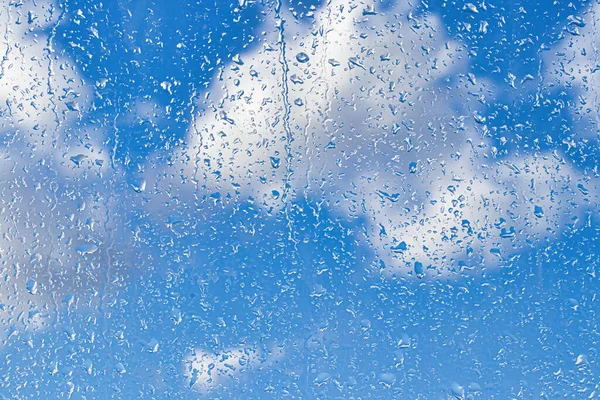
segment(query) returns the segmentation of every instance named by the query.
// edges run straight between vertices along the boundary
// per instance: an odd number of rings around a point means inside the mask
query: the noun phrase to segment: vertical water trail
[[[55,151],[57,146],[57,142],[60,130],[60,118],[57,110],[57,106],[55,96],[55,91],[52,84],[52,80],[54,75],[54,69],[53,56],[54,52],[53,43],[58,27],[64,18],[66,7],[59,2],[57,6],[60,10],[58,17],[49,34],[46,45],[46,49],[48,61],[47,93],[51,104],[55,122],[55,131],[52,140],[51,151]],[[52,288],[53,280],[53,276],[51,268],[52,256],[54,252],[54,241],[51,241],[48,257],[47,267],[48,283]],[[58,188],[56,184],[53,191],[53,197],[51,206],[48,212],[51,213],[56,209],[58,202],[58,198],[57,194]],[[55,309],[55,324],[59,324],[59,309],[58,300],[53,292],[53,298]],[[58,174],[51,164],[48,171],[52,171],[56,183],[59,179]],[[50,18],[52,18],[56,7],[52,5],[50,9]]]
[[[194,161],[194,172],[192,180],[195,186],[194,192],[195,208],[198,212],[200,210],[201,196],[199,196],[200,188],[200,180],[197,178],[200,171],[200,160],[202,152],[203,142],[203,137],[201,133],[198,129],[198,121],[197,117],[198,111],[196,105],[199,98],[199,95],[195,86],[190,97],[191,115],[191,121],[194,134],[198,141]],[[193,230],[197,228],[196,218],[194,218]],[[205,221],[205,213],[200,213],[200,217]],[[203,173],[204,182],[206,182],[206,174]]]
[[[275,9],[276,17],[276,23],[279,34],[278,40],[280,47],[280,62],[282,69],[282,83],[283,93],[282,93],[284,109],[283,123],[286,139],[285,152],[286,150],[286,170],[283,182],[284,185],[282,197],[281,197],[287,222],[288,230],[288,239],[293,242],[296,249],[296,243],[293,237],[292,221],[289,215],[289,204],[287,200],[291,186],[291,179],[293,174],[292,163],[292,147],[293,137],[290,125],[290,116],[289,87],[288,81],[289,71],[289,67],[286,54],[285,33],[285,21],[281,16],[282,0],[277,0]]]

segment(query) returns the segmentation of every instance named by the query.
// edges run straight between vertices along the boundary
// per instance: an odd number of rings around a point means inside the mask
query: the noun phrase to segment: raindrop
[[[306,63],[308,62],[310,58],[309,57],[306,53],[302,52],[299,52],[296,56],[296,60],[300,63]]]
[[[392,373],[380,373],[378,379],[379,377],[379,383],[387,387],[391,386],[395,383],[396,379],[396,375]]]
[[[38,282],[32,279],[28,281],[26,285],[26,288],[29,293],[33,295],[37,294],[38,290]]]
[[[124,374],[126,371],[125,366],[121,363],[117,363],[115,366],[115,371],[120,374]]]
[[[270,161],[272,168],[276,169],[279,168],[280,164],[280,158],[271,156],[270,159]]]
[[[87,255],[95,253],[98,249],[97,245],[93,243],[85,243],[87,244],[82,244],[76,247],[75,250],[82,255]]]
[[[415,262],[414,266],[414,270],[417,277],[420,278],[424,278],[425,276],[425,270],[423,264],[420,262]]]
[[[414,174],[415,173],[417,172],[417,163],[415,162],[411,162],[409,165],[409,172]]]
[[[134,191],[138,193],[144,192],[146,187],[146,180],[142,178],[139,178],[133,181],[131,185]]]
[[[82,154],[78,154],[78,155],[71,156],[70,159],[72,162],[78,166],[80,166],[83,161],[88,158],[86,155]]]
[[[315,379],[314,382],[317,386],[319,386],[327,382],[331,377],[332,376],[328,373],[321,372],[323,373],[319,373]]]
[[[465,10],[471,13],[475,14],[479,13],[478,9],[477,8],[474,4],[470,3],[467,3],[464,7]]]

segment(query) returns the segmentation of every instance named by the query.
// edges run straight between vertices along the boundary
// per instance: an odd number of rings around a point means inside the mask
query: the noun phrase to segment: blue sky
[[[2,147],[0,154],[1,219],[0,352],[0,395],[10,398],[375,398],[379,399],[596,398],[599,394],[597,290],[597,145],[598,95],[595,4],[533,1],[511,3],[443,1],[405,3],[335,0],[299,2],[208,2],[172,4],[159,2],[4,2],[0,20]]]

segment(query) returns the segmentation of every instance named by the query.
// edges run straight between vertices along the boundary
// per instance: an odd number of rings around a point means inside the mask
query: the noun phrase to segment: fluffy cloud
[[[589,118],[597,125],[600,121],[599,117],[600,95],[600,78],[597,72],[599,68],[598,59],[599,54],[596,44],[600,38],[600,33],[596,27],[600,19],[598,13],[600,6],[596,4],[583,12],[582,16],[568,16],[568,22],[563,33],[564,37],[555,45],[544,48],[545,76],[549,85],[561,88],[575,89],[573,102],[568,105],[571,113]],[[566,105],[562,102],[557,104],[555,112],[562,112]]]
[[[282,358],[284,354],[282,349],[276,347],[267,353],[258,349],[242,346],[237,348],[231,348],[223,350],[217,353],[208,352],[201,349],[196,349],[193,354],[189,355],[184,362],[185,369],[184,373],[188,380],[190,388],[205,393],[231,380],[240,379],[242,375],[254,369],[271,367],[273,363]]]
[[[53,38],[63,10],[53,2],[5,2],[0,3],[0,55],[0,112],[3,116],[1,129],[5,146],[0,155],[0,206],[2,210],[0,221],[0,272],[4,283],[0,291],[0,319],[4,328],[2,339],[21,329],[37,329],[46,325],[61,297],[98,279],[90,276],[88,263],[99,260],[101,252],[79,251],[84,248],[99,249],[106,240],[106,227],[112,228],[103,178],[109,171],[107,153],[93,132],[94,126],[84,127],[78,122],[91,102],[92,90],[85,83],[71,61],[54,48]],[[72,135],[71,129],[80,129],[77,135]]]
[[[60,141],[60,131],[86,109],[89,102],[89,89],[82,80],[72,62],[67,58],[59,55],[54,48],[55,28],[60,21],[62,9],[53,2],[29,2],[19,3],[6,0],[1,3],[0,28],[3,38],[0,42],[0,53],[2,57],[0,65],[0,111],[4,117],[2,130],[16,130],[15,136],[26,141],[38,151],[52,152]]]
[[[231,58],[197,106],[199,111],[189,130],[188,144],[178,161],[173,162],[171,176],[181,176],[191,191],[220,192],[222,199],[240,195],[254,198],[268,210],[283,210],[288,202],[301,196],[323,199],[330,209],[369,219],[366,238],[385,265],[385,274],[447,276],[462,269],[493,265],[530,244],[561,232],[565,220],[582,212],[578,205],[596,204],[594,185],[559,159],[558,155],[536,154],[500,159],[478,108],[495,93],[485,81],[467,73],[463,47],[447,38],[439,20],[431,15],[414,16],[410,7],[404,3],[383,11],[359,1],[334,1],[315,13],[313,24],[296,23],[289,15],[268,14],[261,48]],[[157,188],[173,185],[170,179],[158,180]],[[576,186],[586,187],[584,196]]]

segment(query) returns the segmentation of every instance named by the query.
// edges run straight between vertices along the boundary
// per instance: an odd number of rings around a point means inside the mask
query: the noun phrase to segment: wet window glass
[[[247,398],[516,399],[598,398],[599,394],[598,234],[600,67],[600,3],[592,1],[415,0],[207,0],[168,2],[153,0],[1,0],[0,11],[0,398],[145,399]]]

